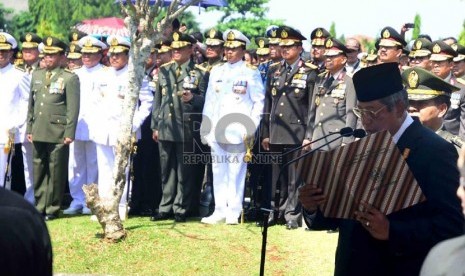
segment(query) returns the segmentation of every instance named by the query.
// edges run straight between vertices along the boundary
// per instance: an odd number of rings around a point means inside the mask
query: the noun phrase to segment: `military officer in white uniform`
[[[112,35],[107,38],[107,44],[110,45],[109,51],[111,67],[105,71],[102,77],[98,88],[99,92],[95,94],[96,99],[94,112],[99,116],[93,116],[89,131],[90,137],[96,144],[98,175],[98,184],[100,197],[106,197],[110,196],[111,188],[114,183],[113,171],[115,159],[115,148],[119,131],[124,98],[128,92],[129,88],[129,82],[128,67],[130,43],[126,38],[119,36]],[[133,132],[137,132],[144,120],[149,114],[151,110],[153,100],[153,96],[149,89],[147,79],[144,79],[139,95],[139,100],[140,104],[136,109],[133,121]],[[126,192],[127,186],[120,202],[120,210],[126,208],[127,202]]]
[[[9,181],[11,174],[11,169],[6,174],[6,167],[11,158],[11,154],[7,154],[13,149],[15,143],[21,142],[18,134],[18,130],[26,121],[27,112],[21,112],[21,100],[27,98],[29,94],[30,77],[24,71],[12,65],[10,61],[14,53],[14,50],[17,46],[17,41],[9,34],[4,32],[0,32],[0,82],[2,85],[0,96],[0,180],[0,186],[11,190],[11,182]]]
[[[95,142],[90,140],[89,131],[89,126],[93,116],[99,116],[92,109],[92,99],[97,92],[98,94],[99,83],[103,77],[104,72],[108,69],[100,63],[102,56],[102,51],[108,48],[106,44],[92,36],[85,36],[79,40],[78,45],[81,49],[83,66],[75,71],[80,80],[80,109],[75,136],[75,141],[70,146],[70,151],[68,169],[68,176],[69,188],[72,199],[69,207],[62,213],[70,215],[82,213],[87,214],[91,213],[90,209],[86,207],[85,198],[82,188],[83,185],[97,183],[98,170],[97,169],[97,158]]]
[[[32,143],[26,139],[26,124],[23,124],[19,129],[19,139],[22,144],[21,148],[23,157],[25,188],[24,198],[33,204],[35,203],[33,183],[33,166],[32,162],[33,158],[32,153]],[[39,51],[38,47],[42,40],[39,36],[33,33],[27,33],[20,38],[21,44],[21,48],[25,64],[25,68],[30,79],[32,76],[32,72],[39,69]],[[27,94],[21,97],[21,109],[20,113],[26,116],[28,111],[29,93],[29,88]]]
[[[246,47],[250,42],[248,38],[239,31],[234,29],[223,32],[224,47],[227,63],[213,68],[210,75],[203,112],[203,118],[201,128],[201,134],[204,141],[211,147],[214,195],[215,199],[215,211],[211,216],[202,218],[201,223],[214,224],[224,221],[228,224],[237,224],[242,208],[246,171],[247,166],[243,159],[246,151],[244,142],[244,138],[253,136],[260,121],[263,110],[265,94],[260,74],[257,68],[246,64],[243,60]]]

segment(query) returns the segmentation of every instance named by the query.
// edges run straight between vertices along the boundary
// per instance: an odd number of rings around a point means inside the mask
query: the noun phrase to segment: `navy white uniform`
[[[110,196],[114,182],[114,177],[113,173],[115,161],[115,149],[120,129],[121,119],[124,99],[128,92],[129,86],[128,64],[121,69],[110,68],[106,69],[99,85],[99,93],[96,93],[94,109],[97,115],[93,117],[89,134],[91,139],[96,143],[99,195],[104,198]],[[144,77],[139,94],[139,100],[140,104],[136,108],[133,121],[133,132],[138,131],[145,118],[150,114],[153,100],[153,96],[149,89],[147,79]],[[120,207],[127,205],[126,191],[127,187],[125,185],[125,190],[120,202]],[[107,40],[112,42],[113,36],[109,36]],[[123,38],[118,38],[120,44]],[[127,47],[129,47],[129,42],[126,43]],[[112,47],[110,44],[110,52]]]
[[[99,83],[104,77],[104,73],[107,68],[100,63],[90,68],[83,66],[75,70],[80,80],[80,109],[75,136],[75,140],[70,146],[70,151],[68,169],[68,176],[69,188],[72,199],[70,206],[63,212],[66,214],[73,214],[82,212],[86,214],[90,214],[90,210],[86,208],[85,195],[81,187],[88,184],[97,183],[98,172],[96,148],[95,142],[90,139],[89,131],[93,116],[99,116],[100,112],[96,112],[93,108],[93,100],[96,94],[99,93]],[[84,53],[96,53],[107,48],[104,43],[93,37],[86,36],[80,39],[78,43]]]
[[[29,91],[30,77],[24,72],[10,64],[0,69],[0,83],[2,83],[2,91],[0,94],[0,170],[0,184],[3,188],[8,155],[4,150],[5,147],[9,139],[9,132],[15,136],[15,143],[21,142],[21,135],[19,135],[19,127],[25,123],[27,114],[27,106],[24,106],[24,100],[29,94],[28,89]],[[11,183],[7,180],[7,189],[11,188]]]
[[[7,64],[2,68],[0,68],[0,83],[2,83],[2,90],[0,94],[0,180],[0,184],[2,187],[6,183],[6,189],[11,189],[11,181],[5,181],[5,173],[8,160],[8,153],[5,152],[5,148],[10,138],[14,136],[14,143],[20,143],[21,141],[18,129],[26,122],[27,112],[27,103],[29,96],[29,92],[30,78],[25,72],[17,68],[11,64]],[[5,50],[9,50],[16,48],[17,44],[16,40],[11,35],[7,33],[0,32],[0,49]],[[9,180],[11,173],[11,169],[10,172],[7,176],[7,180]]]
[[[211,216],[201,219],[205,223],[216,223],[225,220],[229,224],[237,224],[237,220],[242,210],[242,206],[247,165],[244,161],[245,152],[244,137],[254,135],[260,121],[264,105],[264,89],[260,73],[256,68],[246,64],[243,60],[232,63],[228,62],[213,68],[210,75],[203,112],[204,117],[201,128],[201,135],[211,148],[215,210]],[[238,38],[245,39],[240,42],[245,44],[248,39],[235,29],[224,32],[225,47],[242,47],[229,45],[228,42]]]

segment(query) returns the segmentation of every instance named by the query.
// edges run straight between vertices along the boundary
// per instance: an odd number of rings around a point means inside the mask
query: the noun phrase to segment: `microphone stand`
[[[310,145],[319,141],[327,138],[333,135],[338,134],[344,137],[348,135],[350,136],[352,135],[354,130],[352,128],[348,127],[341,129],[341,131],[336,132],[332,132],[329,134],[312,141],[309,143],[292,149],[283,153],[283,155],[287,155],[288,154],[296,151]],[[340,133],[344,130],[346,130],[349,132],[345,133]]]
[[[267,236],[268,224],[268,219],[269,215],[273,212],[273,210],[264,208],[260,208],[262,209],[260,210],[264,212],[263,221],[262,243],[261,252],[260,271],[260,276],[263,276],[264,274],[265,259],[266,251]]]
[[[275,209],[276,219],[278,218],[279,208],[280,188],[278,185],[283,173],[284,169],[294,162],[299,160],[308,155],[324,147],[337,140],[347,136],[348,135],[340,135],[340,136],[322,145],[303,154],[289,161],[282,166],[279,173],[276,181],[275,202]]]
[[[338,137],[324,144],[301,155],[289,161],[283,165],[278,175],[276,186],[277,187],[275,195],[275,211],[269,209],[261,208],[262,211],[266,212],[263,216],[263,221],[262,244],[261,256],[260,267],[260,276],[264,276],[264,270],[266,249],[268,222],[269,215],[274,212],[278,213],[279,203],[280,191],[278,188],[279,181],[282,176],[283,171],[291,164],[303,158],[324,147],[335,141],[344,137],[351,136],[355,133],[353,132],[345,135],[341,135]],[[291,150],[295,152],[295,149]],[[276,214],[276,220],[278,215]],[[336,132],[332,134],[337,134]],[[324,137],[325,138],[328,136]]]

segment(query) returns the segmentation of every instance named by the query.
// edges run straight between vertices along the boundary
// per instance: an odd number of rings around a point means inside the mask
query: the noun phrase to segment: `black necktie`
[[[333,82],[334,80],[333,76],[329,76],[331,77],[327,78],[324,84],[324,86],[326,89],[330,89],[329,88]]]
[[[286,82],[289,78],[291,74],[292,67],[290,66],[286,66],[286,71],[285,69],[286,73],[286,77],[285,80],[286,78]]]

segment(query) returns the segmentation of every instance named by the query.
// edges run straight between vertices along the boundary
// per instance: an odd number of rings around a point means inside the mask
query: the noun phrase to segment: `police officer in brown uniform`
[[[311,56],[312,58],[311,63],[316,66],[318,67],[318,74],[319,74],[325,71],[325,65],[324,67],[325,61],[324,53],[325,51],[325,40],[331,36],[329,32],[326,29],[319,27],[312,31],[310,36],[311,38]]]
[[[55,37],[45,37],[44,42],[44,49],[46,69],[34,71],[32,77],[26,131],[28,140],[33,143],[33,161],[34,189],[37,209],[49,220],[57,218],[67,179],[69,144],[73,142],[79,113],[80,89],[79,78],[74,73],[60,67],[61,62],[65,59],[64,54],[67,45]]]
[[[465,86],[458,82],[452,72],[453,62],[453,58],[457,56],[457,52],[452,47],[441,40],[433,41],[429,48],[432,53],[430,57],[430,60],[432,64],[432,73],[449,83],[460,88],[460,90],[452,93],[451,96],[451,105],[445,116],[444,121],[445,129],[455,135],[460,136],[463,140],[465,137]]]
[[[409,54],[410,66],[413,67],[420,67],[425,69],[429,71],[432,69],[431,61],[430,60],[431,52],[429,49],[431,42],[428,40],[424,38],[417,38],[413,43],[411,52]]]
[[[379,61],[381,63],[385,63],[394,62],[399,63],[400,58],[403,52],[403,48],[407,45],[406,41],[403,38],[396,30],[389,26],[381,29],[381,36],[377,45]]]
[[[306,133],[306,139],[304,143],[317,140],[333,132],[337,132],[346,127],[356,128],[357,119],[352,110],[356,103],[356,96],[351,76],[347,72],[345,66],[347,59],[347,53],[351,51],[338,40],[333,38],[328,38],[325,43],[326,50],[324,54],[326,58],[325,66],[327,71],[319,75],[314,90],[309,115],[309,126]],[[353,141],[353,137],[344,137],[338,140],[331,142],[335,138],[334,135],[311,144],[311,148],[325,150],[333,149]],[[329,141],[331,143],[325,146]]]
[[[455,76],[457,79],[457,81],[465,85],[465,47],[459,44],[453,44],[452,46],[454,50],[456,50],[458,54],[458,56],[453,59],[454,63],[453,71]]]
[[[271,66],[267,79],[265,105],[262,127],[262,145],[264,149],[280,154],[302,145],[307,129],[308,113],[316,78],[316,66],[305,62],[299,57],[302,52],[302,41],[306,39],[302,34],[286,25],[277,29],[281,42],[282,56],[284,60]],[[276,190],[281,196],[275,202],[275,206],[279,208],[278,220],[285,220],[289,229],[296,229],[300,226],[301,210],[297,197],[297,189],[301,183],[293,166],[288,166],[277,184]],[[276,181],[283,164],[292,159],[295,155],[289,154],[283,156],[282,164],[272,164],[273,186]]]

